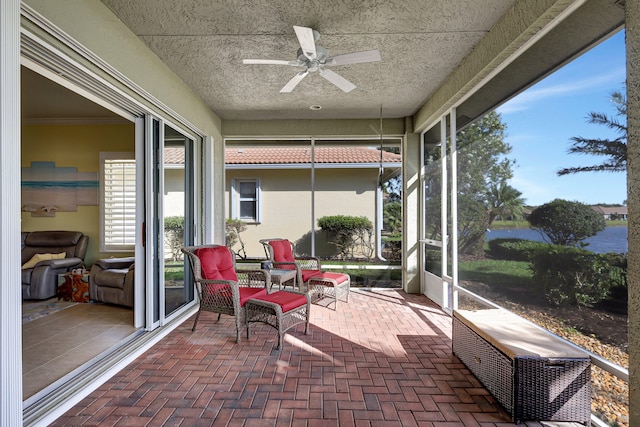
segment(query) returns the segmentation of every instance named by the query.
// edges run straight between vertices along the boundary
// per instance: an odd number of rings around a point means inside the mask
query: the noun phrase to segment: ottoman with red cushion
[[[308,332],[310,307],[310,300],[307,294],[285,291],[276,291],[276,292],[258,297],[249,299],[245,305],[246,311],[246,315],[247,329],[249,334],[250,323],[259,322],[270,325],[278,331],[278,344],[276,350],[282,347],[283,334],[289,329],[301,323],[305,323],[305,334],[309,333]]]
[[[349,292],[350,288],[350,278],[349,274],[328,272],[322,272],[309,278],[307,282],[307,288],[313,300],[324,298],[328,298],[334,301],[334,311],[337,307],[337,303],[338,299],[344,299],[344,301],[348,303]]]

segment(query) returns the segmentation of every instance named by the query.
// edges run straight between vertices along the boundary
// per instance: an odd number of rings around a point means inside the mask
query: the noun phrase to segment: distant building
[[[628,214],[627,210],[627,206],[602,206],[596,205],[591,207],[597,212],[602,214],[605,220],[627,220],[627,216]]]

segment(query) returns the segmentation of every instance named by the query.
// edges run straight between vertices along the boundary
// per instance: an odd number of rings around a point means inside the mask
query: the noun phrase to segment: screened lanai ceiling
[[[558,27],[546,32],[522,55],[512,60],[503,70],[492,70],[494,76],[458,109],[459,124],[474,118],[536,81],[620,28],[624,22],[624,0],[527,0],[207,0],[101,0],[118,18],[200,97],[222,120],[307,119],[370,119],[412,117],[485,38],[491,35],[496,23],[506,20],[518,27],[521,8],[542,4],[554,13],[549,14],[550,20],[569,10]],[[313,28],[321,34],[317,42],[333,56],[376,49],[380,52],[381,61],[337,66],[330,68],[357,86],[347,94],[316,73],[310,73],[291,93],[280,93],[280,89],[301,69],[282,65],[249,65],[242,62],[245,58],[295,60],[299,45],[293,25]],[[47,117],[47,107],[37,108],[39,101],[48,97],[46,87],[30,92],[30,85],[23,83],[23,112],[26,117]],[[66,106],[65,115],[73,115],[73,101],[54,94],[58,104]],[[100,115],[83,105],[75,109],[78,116]],[[509,45],[500,47],[505,59],[512,51]],[[537,32],[536,22],[520,31]]]
[[[305,0],[248,0],[226,1],[196,0],[102,0],[136,35],[223,119],[378,118],[382,107],[384,117],[403,117],[412,115],[492,27],[514,2],[510,0]],[[279,65],[244,65],[243,58],[295,60],[299,45],[292,25],[311,27],[320,33],[318,44],[328,49],[331,56],[375,49],[379,50],[382,60],[378,62],[339,66],[331,68],[358,87],[346,94],[316,73],[309,74],[291,93],[281,94],[280,89],[301,69]],[[322,110],[309,110],[310,105],[320,105]]]

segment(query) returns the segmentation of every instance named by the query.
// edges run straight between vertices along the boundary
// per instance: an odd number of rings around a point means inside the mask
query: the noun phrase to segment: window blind
[[[103,228],[105,249],[116,250],[131,249],[135,246],[136,228],[136,205],[136,172],[134,159],[105,159],[104,164],[104,221]]]

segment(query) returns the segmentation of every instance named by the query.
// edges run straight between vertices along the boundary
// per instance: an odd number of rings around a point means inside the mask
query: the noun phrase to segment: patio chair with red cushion
[[[246,327],[246,315],[245,304],[250,299],[266,296],[271,286],[269,273],[262,270],[246,270],[236,271],[235,264],[235,258],[228,247],[220,245],[201,245],[182,248],[182,252],[188,256],[199,299],[200,306],[195,318],[192,331],[195,331],[200,314],[204,311],[218,313],[218,319],[224,314],[234,316],[236,327],[236,342],[240,343],[242,329]]]
[[[296,284],[301,289],[306,288],[306,284],[311,277],[321,273],[321,262],[319,258],[315,257],[294,256],[292,243],[288,239],[274,238],[269,239],[263,239],[258,241],[263,245],[266,254],[274,269],[293,270],[297,270]]]

